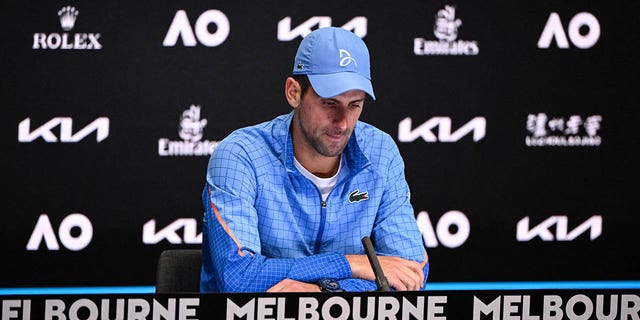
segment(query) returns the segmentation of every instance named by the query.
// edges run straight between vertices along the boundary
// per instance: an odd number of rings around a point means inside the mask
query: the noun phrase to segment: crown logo
[[[74,7],[70,6],[66,6],[59,10],[58,14],[60,21],[61,26],[64,31],[68,31],[72,29],[73,29],[77,16],[80,12]]]

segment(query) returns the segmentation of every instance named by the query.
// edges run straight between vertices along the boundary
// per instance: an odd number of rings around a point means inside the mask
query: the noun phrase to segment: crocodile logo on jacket
[[[351,203],[355,202],[359,202],[363,200],[367,200],[368,198],[368,193],[367,191],[360,193],[358,189],[356,189],[356,190],[349,194],[349,202]]]

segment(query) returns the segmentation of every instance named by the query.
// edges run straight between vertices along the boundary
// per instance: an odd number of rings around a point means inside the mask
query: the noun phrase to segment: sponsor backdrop
[[[324,26],[341,26],[356,33],[369,44],[376,101],[367,101],[361,118],[394,136],[405,159],[415,212],[431,262],[430,283],[477,282],[637,281],[640,259],[637,247],[640,218],[631,202],[636,196],[640,113],[637,108],[638,3],[594,1],[404,1],[392,4],[366,1],[319,1],[303,3],[181,1],[25,2],[5,1],[1,43],[2,96],[3,204],[0,227],[1,264],[0,283],[1,288],[58,287],[153,287],[157,257],[164,248],[199,248],[203,209],[200,200],[208,157],[219,141],[236,128],[260,122],[291,110],[283,96],[284,80],[291,73],[296,46],[309,31]]]

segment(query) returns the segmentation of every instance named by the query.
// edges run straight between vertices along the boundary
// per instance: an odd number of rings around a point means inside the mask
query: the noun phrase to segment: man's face
[[[356,123],[360,116],[365,98],[365,93],[360,90],[354,90],[348,91],[340,95],[329,98],[321,98],[310,86],[309,89],[303,97],[298,108],[298,124],[306,143],[310,146],[319,154],[326,157],[334,157],[340,155],[345,147],[350,137]]]

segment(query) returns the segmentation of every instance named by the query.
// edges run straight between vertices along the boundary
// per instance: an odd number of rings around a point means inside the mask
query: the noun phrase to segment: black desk
[[[429,320],[460,319],[514,319],[531,320],[564,319],[623,319],[640,320],[640,290],[623,289],[601,290],[592,290],[450,291],[346,293],[272,294],[263,293],[255,294],[155,294],[97,295],[17,295],[0,296],[2,302],[0,319],[50,320],[96,319],[228,319],[264,320],[323,319],[425,319]]]

